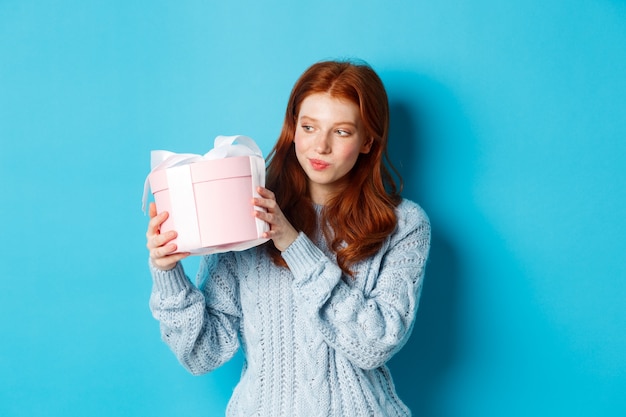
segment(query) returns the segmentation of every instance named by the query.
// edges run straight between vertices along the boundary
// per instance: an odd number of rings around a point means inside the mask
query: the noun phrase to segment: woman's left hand
[[[254,210],[254,216],[268,223],[270,227],[269,231],[264,233],[263,237],[272,239],[276,248],[282,252],[295,241],[299,233],[291,224],[284,215],[276,201],[275,196],[273,192],[263,187],[258,187],[257,190],[261,198],[253,198],[253,204],[267,211]]]

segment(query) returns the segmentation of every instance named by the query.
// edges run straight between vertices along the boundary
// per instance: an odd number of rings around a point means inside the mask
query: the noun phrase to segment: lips
[[[324,161],[316,159],[309,159],[309,161],[313,169],[318,170],[323,170],[329,166],[330,166],[330,164]]]

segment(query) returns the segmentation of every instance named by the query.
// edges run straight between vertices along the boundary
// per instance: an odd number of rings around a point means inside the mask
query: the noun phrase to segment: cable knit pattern
[[[185,367],[194,374],[206,373],[228,361],[241,346],[246,358],[242,375],[227,408],[227,416],[291,417],[324,416],[410,416],[410,412],[397,396],[386,363],[405,343],[411,332],[419,300],[430,243],[430,224],[424,211],[414,203],[405,199],[397,209],[398,225],[375,256],[354,266],[355,278],[345,277],[322,238],[312,241],[302,233],[282,255],[290,269],[276,267],[261,247],[203,257],[197,279],[198,285],[193,285],[179,264],[171,271],[159,271],[151,266],[154,284],[150,304],[154,316],[160,323],[162,337]]]

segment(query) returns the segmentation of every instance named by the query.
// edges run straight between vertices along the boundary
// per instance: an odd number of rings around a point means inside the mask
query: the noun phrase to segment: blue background
[[[0,242],[0,416],[221,416],[241,367],[241,356],[208,376],[189,376],[165,346],[147,307],[150,289],[141,196],[151,149],[205,153],[216,135],[245,134],[255,138],[266,154],[278,136],[289,91],[299,74],[312,63],[325,58],[360,57],[377,69],[388,89],[392,110],[391,152],[406,181],[405,196],[420,202],[430,215],[434,227],[432,253],[415,330],[407,346],[390,363],[400,395],[418,416],[447,417],[554,416],[623,416],[626,412],[626,220],[626,2],[616,0],[528,1],[336,1],[59,1],[0,0],[0,162],[2,238]]]

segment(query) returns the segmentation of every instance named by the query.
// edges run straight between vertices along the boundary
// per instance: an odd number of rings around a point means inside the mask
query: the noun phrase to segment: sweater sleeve
[[[220,260],[218,255],[202,257],[197,280],[205,282],[201,289],[193,285],[185,274],[181,263],[168,272],[155,269],[150,262],[150,269],[153,279],[153,288],[150,300],[150,306],[153,316],[160,322],[161,336],[176,356],[182,365],[195,375],[204,374],[220,366],[233,357],[239,347],[238,329],[241,312],[238,296],[237,283],[232,267],[234,263]]]
[[[374,257],[367,262],[366,268],[360,268],[357,277],[344,277],[341,269],[303,234],[282,254],[293,273],[295,290],[305,301],[304,305],[314,326],[322,335],[328,345],[346,357],[357,366],[364,369],[373,369],[384,365],[404,344],[410,334],[418,305],[430,243],[430,222],[419,206],[411,203],[407,209],[407,203],[399,217],[397,229]],[[353,285],[358,282],[374,282],[371,286]]]

